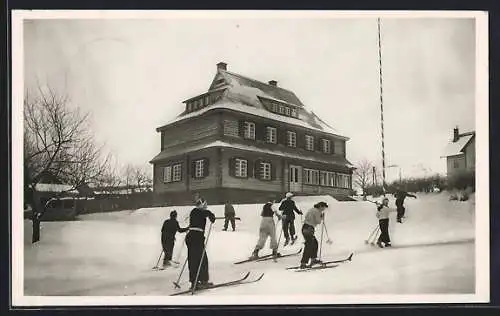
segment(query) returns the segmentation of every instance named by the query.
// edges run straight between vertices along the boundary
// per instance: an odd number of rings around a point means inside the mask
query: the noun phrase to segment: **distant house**
[[[475,171],[475,132],[459,133],[459,129],[457,126],[453,131],[453,137],[451,141],[447,146],[445,150],[445,155],[441,157],[447,159],[447,176],[452,176],[463,171]]]
[[[272,196],[278,197],[289,191],[299,194],[328,194],[342,198],[350,194],[353,167],[346,157],[346,142],[349,138],[342,135],[305,107],[293,92],[280,87],[275,79],[265,83],[228,71],[226,63],[217,64],[216,74],[207,91],[184,101],[185,109],[180,115],[167,124],[156,129],[161,135],[160,152],[150,162],[154,167],[154,192],[163,196],[165,201],[176,203],[191,202],[194,195],[199,194],[207,198],[210,203],[221,203],[227,199],[240,202],[264,201]]]

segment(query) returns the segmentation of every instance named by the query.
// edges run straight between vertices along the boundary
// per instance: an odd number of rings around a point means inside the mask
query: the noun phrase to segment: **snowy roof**
[[[464,152],[462,152],[466,144],[470,141],[473,136],[474,138],[474,134],[467,133],[466,135],[460,135],[459,139],[455,142],[451,142],[446,146],[445,151],[443,157],[458,155],[462,154]]]
[[[37,191],[42,192],[60,192],[77,193],[79,192],[70,185],[61,184],[57,184],[37,183],[35,187]]]
[[[188,113],[183,112],[164,126],[201,115],[212,109],[223,108],[267,118],[292,125],[298,126],[334,135],[347,140],[350,138],[341,135],[340,132],[329,125],[314,113],[305,107],[293,92],[276,86],[271,85],[230,72],[219,69],[216,78],[220,77],[225,79],[225,84],[221,87],[207,91],[210,92],[225,90],[221,99],[217,102],[194,112]],[[293,106],[297,109],[298,118],[291,117],[273,113],[266,109],[259,98],[264,98],[276,101]]]
[[[266,149],[253,146],[238,144],[233,144],[221,141],[215,141],[210,143],[189,147],[190,148],[183,147],[177,150],[165,150],[160,153],[151,160],[150,163],[160,161],[166,158],[177,156],[185,153],[189,151],[190,152],[208,148],[219,147],[227,147],[236,149],[262,153],[272,155],[283,157],[306,160],[325,163],[331,164],[332,163],[349,167],[354,167],[348,160],[343,157],[339,157],[333,156],[331,160],[324,160],[311,156],[306,156],[275,150]]]
[[[349,138],[339,134],[338,131],[330,127],[324,123],[318,118],[314,118],[323,128],[314,127],[309,123],[296,118],[281,115],[270,112],[262,108],[257,108],[234,102],[221,102],[206,107],[194,112],[189,113],[183,116],[179,116],[165,125],[168,125],[190,118],[199,116],[211,110],[220,109],[225,109],[232,110],[266,118],[280,122],[288,123],[288,124],[302,127],[326,133],[331,134],[343,139],[348,140]]]

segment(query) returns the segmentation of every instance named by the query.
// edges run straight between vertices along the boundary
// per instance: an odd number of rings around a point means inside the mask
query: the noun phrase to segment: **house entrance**
[[[289,191],[294,192],[298,192],[302,191],[302,167],[300,166],[290,165],[289,170]]]

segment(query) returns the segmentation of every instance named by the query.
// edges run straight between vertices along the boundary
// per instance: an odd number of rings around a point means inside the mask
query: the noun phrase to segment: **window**
[[[204,168],[205,168],[204,164],[204,160],[202,159],[200,160],[196,160],[195,163],[195,178],[200,178],[204,177]]]
[[[297,113],[296,109],[293,109],[292,107],[291,112],[291,116],[293,117],[297,117]]]
[[[309,135],[307,135],[305,136],[306,146],[306,150],[308,150],[313,151],[314,149],[314,137]]]
[[[205,101],[205,105],[208,105],[209,103],[209,95],[206,95],[204,99]]]
[[[164,167],[163,182],[165,183],[172,182],[172,167],[170,166],[166,166],[168,167]]]
[[[344,145],[342,141],[338,140],[334,142],[334,153],[337,154],[342,154],[344,153],[344,149],[343,147]]]
[[[261,179],[266,180],[271,180],[271,163],[266,162],[262,162],[260,165],[261,171]]]
[[[290,116],[290,108],[289,107],[285,107],[285,114],[288,116]]]
[[[188,102],[190,103],[187,103],[187,112],[191,112],[192,110],[192,103]]]
[[[266,127],[266,141],[267,143],[271,143],[276,144],[277,140],[277,129],[273,127]]]
[[[326,139],[322,139],[322,149],[324,153],[330,153],[330,141]]]
[[[272,103],[271,105],[271,109],[273,112],[277,112],[277,104],[276,103]]]
[[[255,139],[255,123],[251,122],[244,122],[244,138],[249,139]]]
[[[296,147],[296,134],[295,132],[287,131],[287,146],[292,147]]]
[[[457,160],[454,160],[453,163],[453,167],[456,168],[454,169],[459,168],[459,164]]]
[[[328,180],[327,178],[328,184],[326,185],[333,187],[335,186],[335,173],[333,172],[328,172],[328,176],[327,174]]]
[[[325,171],[321,171],[320,174],[320,185],[322,186],[326,186],[328,184],[327,179],[327,174],[329,174]]]
[[[172,182],[181,181],[181,170],[182,172],[181,164],[177,164],[172,166]]]
[[[305,173],[305,184],[318,185],[319,181],[319,172],[318,170],[310,169],[304,169]]]
[[[280,114],[284,114],[284,106],[280,105],[279,106],[279,112]]]
[[[247,160],[241,159],[235,159],[235,176],[238,177],[247,177]]]

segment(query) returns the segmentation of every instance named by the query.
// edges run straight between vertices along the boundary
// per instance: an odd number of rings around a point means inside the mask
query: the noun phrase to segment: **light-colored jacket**
[[[381,208],[379,205],[378,210],[376,215],[378,219],[388,219],[391,212],[397,212],[397,209],[382,205]]]
[[[318,209],[314,208],[310,208],[312,209],[308,210],[305,216],[304,223],[314,227],[320,224],[322,220],[322,212]]]

